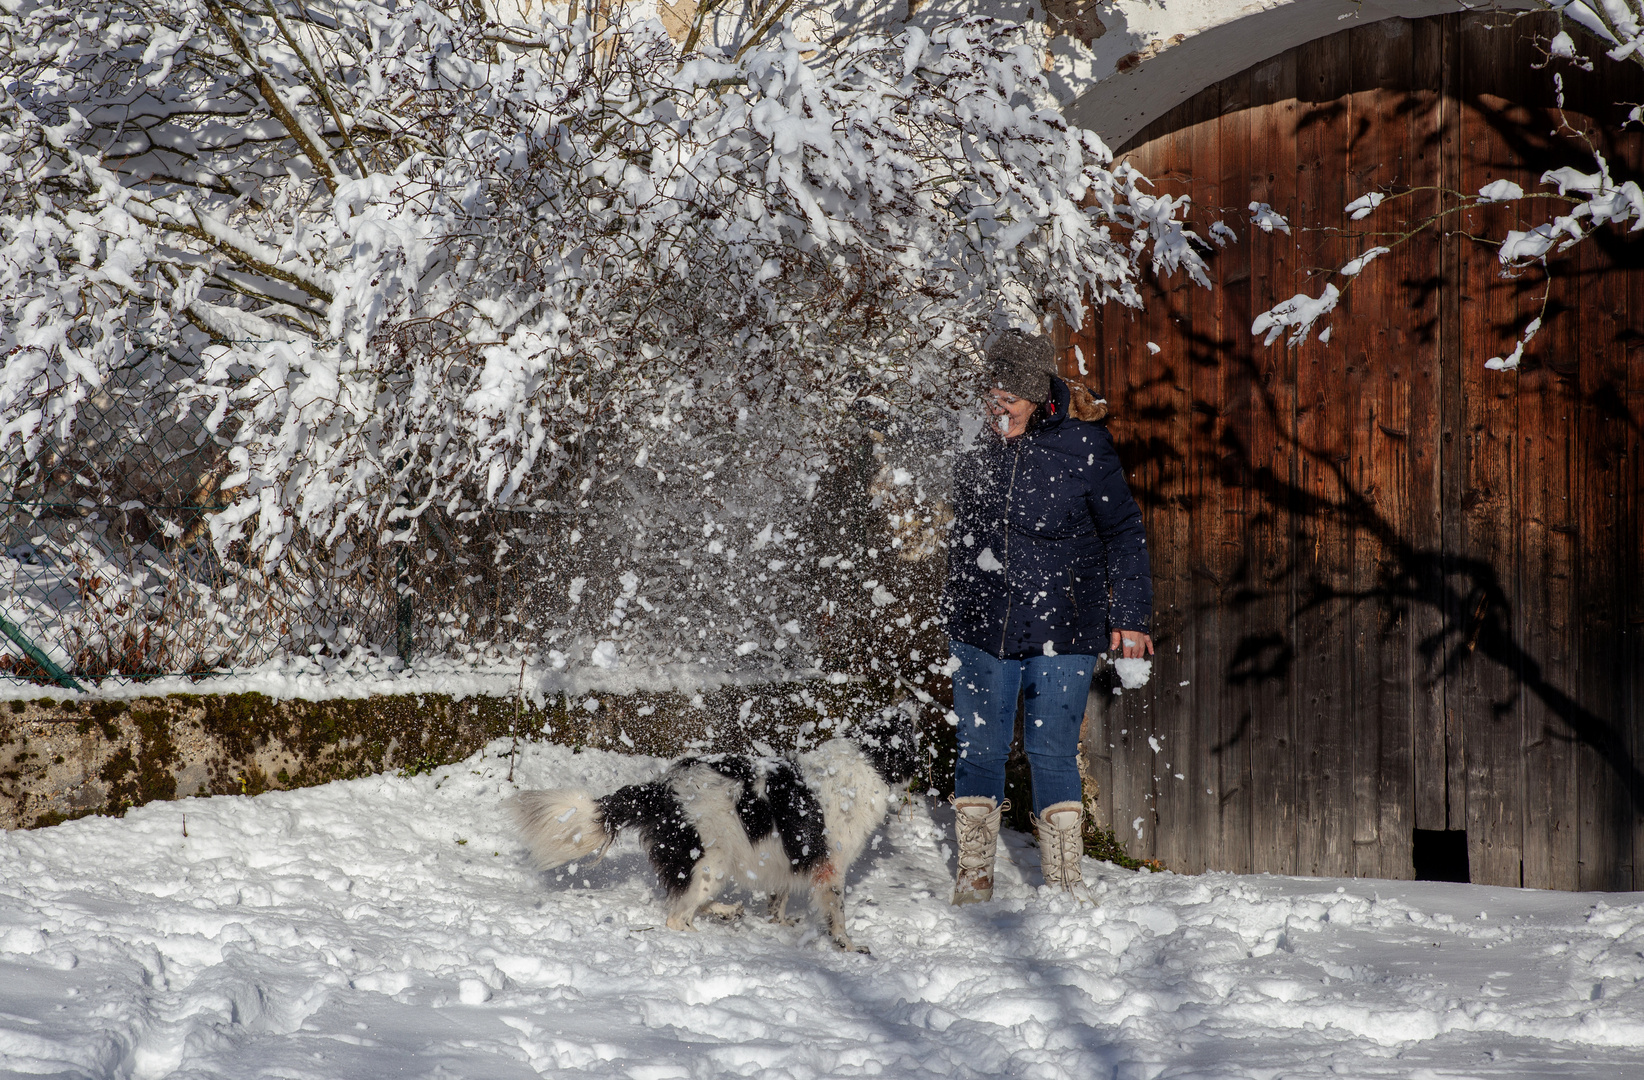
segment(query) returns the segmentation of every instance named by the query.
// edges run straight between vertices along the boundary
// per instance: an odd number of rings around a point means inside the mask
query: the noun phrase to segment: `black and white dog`
[[[907,783],[918,767],[913,726],[899,709],[875,720],[850,738],[833,738],[795,760],[723,754],[684,757],[673,762],[660,778],[597,798],[584,790],[562,789],[523,792],[512,800],[512,809],[536,866],[545,870],[606,850],[623,828],[636,828],[668,900],[667,927],[690,930],[699,912],[734,918],[741,908],[715,901],[728,885],[768,893],[771,920],[791,925],[785,910],[790,893],[808,889],[836,945],[860,952],[847,935],[843,905],[845,875],[886,815],[894,787]]]

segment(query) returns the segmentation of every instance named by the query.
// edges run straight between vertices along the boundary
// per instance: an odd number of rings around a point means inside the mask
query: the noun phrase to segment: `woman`
[[[991,899],[994,855],[1004,803],[1005,766],[1013,736],[1018,694],[1025,698],[1025,749],[1031,767],[1033,812],[1046,884],[1070,890],[1081,878],[1083,804],[1077,758],[1081,724],[1098,654],[1108,648],[1136,658],[1154,652],[1150,635],[1152,584],[1141,518],[1103,420],[1106,406],[1056,377],[1054,351],[1046,339],[1013,331],[997,338],[988,348],[990,433],[980,448],[961,457],[955,469],[955,519],[949,547],[949,577],[943,600],[954,660],[953,692],[959,747],[954,797],[959,865],[954,905]]]

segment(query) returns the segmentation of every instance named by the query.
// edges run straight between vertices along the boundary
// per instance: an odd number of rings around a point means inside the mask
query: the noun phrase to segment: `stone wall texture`
[[[155,800],[288,789],[395,770],[412,774],[464,759],[495,740],[550,740],[576,746],[671,757],[689,750],[742,752],[760,743],[783,750],[821,737],[859,713],[890,703],[882,687],[817,683],[724,688],[709,694],[586,695],[542,701],[424,694],[324,700],[277,700],[260,694],[188,695],[112,700],[0,700],[0,829],[33,828],[93,814],[117,815]]]

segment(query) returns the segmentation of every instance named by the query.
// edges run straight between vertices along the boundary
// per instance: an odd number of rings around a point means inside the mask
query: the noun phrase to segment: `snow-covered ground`
[[[1095,904],[1036,892],[1036,851],[1009,835],[995,903],[950,909],[946,812],[921,800],[904,809],[852,874],[851,933],[873,956],[838,954],[815,926],[704,920],[697,934],[667,932],[640,852],[627,840],[605,862],[554,875],[531,871],[505,825],[505,743],[465,763],[415,778],[377,777],[297,791],[151,804],[118,819],[90,819],[0,838],[0,1074],[72,1077],[518,1077],[572,1074],[640,1080],[719,1077],[1251,1077],[1637,1077],[1644,1074],[1644,896],[1546,893],[1457,885],[1130,873],[1087,861]],[[525,786],[580,783],[602,790],[652,774],[655,760],[537,745],[524,750],[515,778]]]

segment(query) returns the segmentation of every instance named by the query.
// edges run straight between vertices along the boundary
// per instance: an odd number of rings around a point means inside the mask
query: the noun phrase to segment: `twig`
[[[758,25],[735,54],[734,59],[740,60],[742,56],[762,40],[765,36],[787,12],[792,5],[793,0],[783,0],[780,4]]]
[[[680,50],[681,55],[688,54],[694,50],[700,39],[707,20],[719,5],[722,0],[702,0],[697,9],[693,24]]]
[[[314,81],[315,91],[327,108],[337,126],[343,144],[353,158],[360,177],[365,177],[369,171],[353,141],[340,111],[331,94],[326,80],[304,47],[300,44],[275,5],[275,0],[267,0],[267,9],[281,34],[295,52]]]
[[[330,193],[335,194],[339,186],[330,154],[322,141],[311,137],[296,115],[288,106],[261,65],[258,57],[218,0],[206,0],[206,8],[212,20],[226,35],[233,50],[246,64],[255,80],[260,95],[276,118],[302,149]]]

